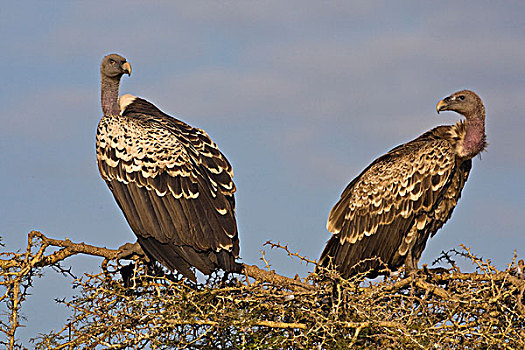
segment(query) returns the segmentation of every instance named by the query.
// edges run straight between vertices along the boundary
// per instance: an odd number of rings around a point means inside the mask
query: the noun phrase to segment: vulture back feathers
[[[481,99],[472,91],[462,90],[440,101],[437,106],[438,113],[449,109],[463,115],[466,119],[450,126],[438,126],[415,139],[393,149],[373,162],[346,187],[338,201],[329,214],[327,229],[333,233],[320,258],[320,266],[327,266],[332,262],[343,277],[347,278],[357,273],[365,273],[372,278],[384,273],[386,269],[395,270],[405,264],[408,271],[415,270],[428,239],[434,235],[451,216],[471,169],[472,163],[471,159],[485,149],[485,111]]]
[[[195,281],[195,275],[190,268],[194,267],[207,275],[220,268],[228,272],[240,272],[242,266],[234,260],[239,256],[239,242],[235,214],[234,186],[232,167],[226,158],[206,133],[164,113],[148,101],[131,95],[125,95],[118,99],[118,84],[123,73],[131,73],[131,68],[123,57],[110,54],[103,59],[101,67],[101,96],[104,115],[98,126],[96,146],[98,168],[132,229],[138,238],[138,242],[149,257]],[[121,72],[112,76],[111,61],[119,63]]]

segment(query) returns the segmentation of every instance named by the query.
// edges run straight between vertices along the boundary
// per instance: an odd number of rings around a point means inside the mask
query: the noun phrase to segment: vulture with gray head
[[[101,66],[101,104],[104,115],[97,126],[96,148],[98,168],[143,249],[149,257],[195,281],[195,276],[191,266],[208,275],[219,267],[228,272],[240,272],[242,266],[234,260],[239,256],[239,242],[235,214],[233,173],[231,165],[204,130],[193,127],[164,113],[151,103],[143,99],[128,94],[118,98],[120,79],[125,74],[131,75],[131,65],[117,53],[104,57]]]
[[[470,171],[473,157],[485,149],[485,108],[480,98],[472,91],[462,89],[437,103],[437,112],[454,111],[466,118],[451,126],[439,126],[404,144],[400,145],[374,161],[346,187],[339,200],[329,214],[327,229],[333,233],[320,258],[320,266],[328,266],[331,262],[343,277],[347,278],[357,273],[365,273],[372,278],[385,273],[385,268],[396,270],[404,264],[407,272],[417,270],[417,265],[429,237],[433,236],[452,215]]]

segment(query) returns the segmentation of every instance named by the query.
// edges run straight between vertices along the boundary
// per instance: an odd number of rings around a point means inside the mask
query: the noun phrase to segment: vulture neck
[[[119,87],[120,81],[120,76],[118,79],[112,78],[102,75],[101,80],[101,104],[104,115],[111,115],[115,116],[120,114],[120,110],[118,102]]]
[[[472,158],[478,154],[483,151],[486,145],[485,138],[485,110],[483,106],[482,106],[471,114],[465,115],[466,119],[465,124],[466,130],[462,142],[460,155],[467,158]]]

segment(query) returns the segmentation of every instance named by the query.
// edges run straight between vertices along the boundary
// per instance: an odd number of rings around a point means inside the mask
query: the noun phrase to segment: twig
[[[303,256],[299,254],[301,252],[299,251],[298,251],[294,253],[289,250],[288,245],[281,245],[280,242],[276,243],[271,242],[273,241],[268,241],[263,244],[264,246],[269,245],[270,245],[271,249],[280,249],[285,250],[289,257],[294,257],[298,258],[302,261],[306,262],[306,264],[310,264],[317,265],[317,261],[316,260],[312,260]]]

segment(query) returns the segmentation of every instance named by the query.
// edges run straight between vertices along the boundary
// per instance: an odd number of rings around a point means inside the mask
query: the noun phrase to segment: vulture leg
[[[413,252],[410,248],[406,255],[405,262],[405,270],[407,274],[414,274],[416,273],[418,269],[417,265],[418,263],[418,259],[417,259],[413,256]]]

